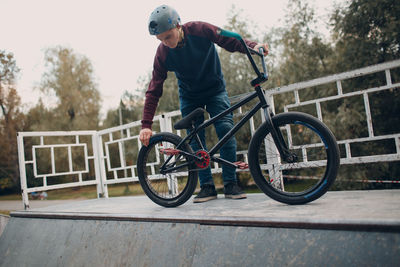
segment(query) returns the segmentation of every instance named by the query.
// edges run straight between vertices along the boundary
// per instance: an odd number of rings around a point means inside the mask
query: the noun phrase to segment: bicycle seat
[[[191,127],[197,119],[199,117],[203,115],[205,111],[203,108],[197,108],[185,117],[181,119],[181,120],[174,124],[174,128],[177,130],[183,129],[187,129],[191,128]]]

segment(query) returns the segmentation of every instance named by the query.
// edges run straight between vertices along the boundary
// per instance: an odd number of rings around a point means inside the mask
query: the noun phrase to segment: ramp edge
[[[290,218],[279,218],[239,217],[235,216],[229,217],[222,216],[218,217],[190,216],[183,217],[158,216],[123,214],[96,213],[56,212],[43,212],[21,211],[15,211],[10,214],[11,217],[44,219],[79,220],[97,220],[120,221],[171,223],[198,224],[203,225],[226,226],[260,227],[279,228],[313,229],[324,230],[364,231],[381,232],[400,232],[400,221],[396,220],[333,220],[325,219],[313,220]]]

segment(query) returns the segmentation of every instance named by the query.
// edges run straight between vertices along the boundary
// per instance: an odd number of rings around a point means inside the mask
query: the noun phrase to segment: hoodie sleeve
[[[154,60],[153,66],[152,77],[145,95],[145,100],[142,119],[141,124],[142,122],[142,128],[151,128],[153,122],[153,118],[158,104],[159,99],[162,95],[163,89],[163,84],[167,77],[167,70],[164,66],[164,62],[166,57],[167,48],[161,44],[160,45],[157,50]]]

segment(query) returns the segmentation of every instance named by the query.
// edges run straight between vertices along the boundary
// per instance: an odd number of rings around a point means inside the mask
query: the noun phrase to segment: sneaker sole
[[[209,201],[215,199],[217,199],[217,196],[208,196],[210,197],[200,198],[194,198],[193,203],[201,203]]]
[[[246,194],[241,194],[239,195],[225,195],[225,198],[232,199],[243,199],[247,198]]]

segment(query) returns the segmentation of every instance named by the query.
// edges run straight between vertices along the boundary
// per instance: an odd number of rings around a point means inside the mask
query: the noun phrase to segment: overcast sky
[[[103,117],[108,109],[117,107],[123,91],[135,89],[138,78],[150,72],[154,55],[158,42],[155,37],[149,35],[147,26],[148,18],[153,9],[163,3],[174,7],[180,15],[183,23],[194,20],[206,21],[219,26],[225,25],[228,12],[233,4],[243,11],[243,16],[249,18],[257,24],[259,29],[267,29],[272,26],[278,26],[284,17],[287,0],[281,1],[271,0],[255,1],[233,0],[203,0],[199,1],[183,0],[148,0],[144,1],[124,0],[17,0],[0,0],[0,49],[13,53],[18,66],[21,70],[17,89],[26,109],[33,106],[37,101],[40,94],[35,88],[39,82],[44,71],[44,49],[60,45],[73,49],[75,53],[86,55],[93,65],[97,84],[103,100]],[[325,0],[309,0],[310,4],[314,6],[318,16],[324,16],[332,9],[333,1]]]

